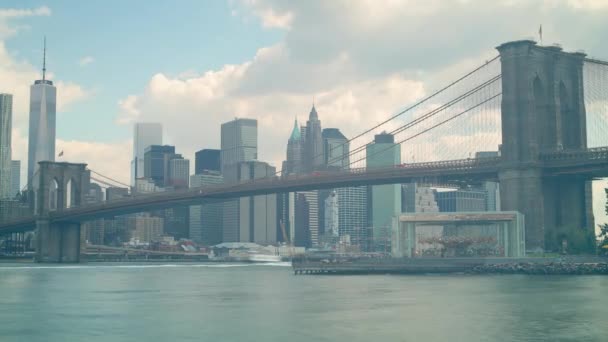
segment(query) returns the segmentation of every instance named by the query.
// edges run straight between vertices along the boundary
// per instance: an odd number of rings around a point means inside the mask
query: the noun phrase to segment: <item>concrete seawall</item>
[[[413,274],[436,273],[477,273],[513,274],[517,273],[526,274],[608,274],[608,259],[592,257],[570,257],[568,258],[432,258],[398,259],[358,260],[340,260],[331,262],[315,260],[294,260],[292,266],[295,275],[304,274]]]

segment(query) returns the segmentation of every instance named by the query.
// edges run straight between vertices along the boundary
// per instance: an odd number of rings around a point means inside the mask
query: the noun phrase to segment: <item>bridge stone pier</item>
[[[52,221],[51,217],[54,212],[60,212],[67,208],[81,205],[83,199],[90,180],[90,175],[85,164],[61,163],[44,161],[39,163],[39,176],[34,183],[35,199],[34,208],[37,216],[36,225],[36,262],[75,263],[80,262],[81,238],[80,222],[70,222]]]
[[[591,190],[589,179],[579,175],[548,176],[539,161],[541,153],[569,150],[587,149],[586,120],[583,86],[583,67],[585,53],[568,53],[556,46],[537,46],[535,42],[526,40],[506,43],[498,47],[502,70],[502,165],[499,174],[502,210],[522,212],[525,216],[526,232],[526,245],[529,250],[554,249],[556,240],[552,237],[558,227],[566,229],[593,229],[593,218],[591,208]]]

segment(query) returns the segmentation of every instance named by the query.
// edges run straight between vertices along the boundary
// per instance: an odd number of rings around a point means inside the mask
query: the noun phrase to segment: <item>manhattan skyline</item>
[[[260,133],[259,158],[279,168],[284,157],[284,143],[289,137],[295,115],[301,123],[306,122],[313,98],[325,128],[338,127],[348,138],[364,127],[383,120],[434,89],[443,81],[494,55],[493,46],[501,41],[536,36],[539,23],[543,24],[545,44],[560,43],[566,47],[585,47],[590,56],[608,56],[601,38],[608,30],[603,19],[608,7],[598,2],[566,1],[560,6],[537,2],[501,4],[443,2],[423,9],[419,5],[395,3],[377,6],[363,2],[337,2],[328,7],[324,2],[284,3],[269,1],[201,4],[185,1],[177,7],[166,4],[149,9],[143,16],[119,15],[109,9],[112,5],[126,13],[137,11],[138,5],[110,1],[106,6],[85,3],[80,9],[71,9],[68,2],[8,1],[0,10],[0,74],[6,81],[0,91],[14,94],[13,133],[13,159],[22,160],[22,184],[27,156],[27,116],[30,84],[42,75],[42,36],[48,36],[48,76],[57,84],[57,152],[64,151],[63,160],[88,163],[91,167],[125,183],[129,182],[132,153],[132,131],[134,122],[161,122],[167,144],[175,145],[189,160],[194,160],[194,152],[204,148],[219,148],[220,124],[236,117],[257,119]],[[491,20],[499,29],[488,32],[481,37],[464,27],[459,20],[476,22],[475,28],[490,20],[490,13],[500,9],[505,16]],[[453,25],[450,34],[429,24],[437,20]],[[111,16],[115,24],[105,32],[94,28]],[[181,26],[152,27],[162,18],[173,23],[180,18]],[[461,48],[459,39],[474,36],[476,40]],[[558,21],[567,20],[577,24],[564,28]],[[309,34],[317,25],[325,34]],[[366,38],[384,32],[374,43]],[[462,13],[462,19],[452,19],[452,13]],[[360,15],[371,10],[373,15]],[[419,32],[404,35],[399,32]]]

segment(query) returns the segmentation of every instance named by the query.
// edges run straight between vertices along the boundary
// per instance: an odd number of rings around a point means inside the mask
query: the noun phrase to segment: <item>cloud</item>
[[[259,18],[263,26],[282,27],[287,33],[277,44],[260,48],[250,61],[237,65],[226,65],[219,69],[198,73],[189,69],[177,77],[160,73],[153,75],[142,92],[130,95],[119,101],[121,112],[116,121],[124,125],[139,120],[161,121],[179,149],[193,150],[205,147],[217,147],[219,143],[219,125],[235,117],[253,117],[259,120],[261,158],[278,165],[284,154],[284,146],[276,141],[285,141],[294,116],[305,121],[313,96],[317,97],[317,107],[324,127],[340,127],[348,137],[358,133],[362,128],[383,120],[402,108],[497,54],[493,47],[504,41],[522,38],[536,30],[541,19],[546,36],[558,35],[578,48],[588,43],[593,47],[600,40],[595,28],[608,32],[603,16],[607,11],[580,14],[578,8],[598,8],[593,1],[509,1],[489,2],[477,0],[431,1],[321,1],[289,2],[270,0],[248,0],[235,3],[234,15],[252,15]],[[290,18],[282,24],[273,17]],[[521,22],[531,22],[530,28],[525,27]],[[607,51],[603,45],[596,51]],[[286,127],[284,133],[276,127]]]
[[[262,23],[264,27],[269,28],[277,28],[288,29],[291,27],[291,23],[293,19],[293,12],[287,12],[282,14],[278,14],[270,8],[262,10],[257,14],[262,18]]]
[[[568,0],[567,3],[574,8],[579,9],[592,10],[608,8],[608,1],[602,0]]]
[[[0,39],[5,38],[12,36],[16,34],[22,29],[29,27],[25,25],[9,25],[9,21],[13,19],[18,19],[26,17],[39,16],[51,16],[51,11],[47,6],[43,6],[38,8],[30,9],[0,8]]]
[[[268,28],[291,29],[291,24],[294,18],[294,13],[291,11],[279,8],[263,1],[251,0],[244,0],[240,3],[245,6],[245,11],[248,15],[250,13],[259,18],[263,27]],[[234,8],[230,11],[232,16],[237,16],[242,12]]]
[[[551,42],[558,40],[567,48],[584,48],[597,56],[608,56],[608,48],[602,38],[608,34],[608,8],[601,1],[569,0],[505,0],[493,2],[478,0],[430,0],[426,1],[370,0],[352,1],[346,0],[289,2],[278,0],[246,0],[233,3],[232,15],[257,18],[262,26],[282,29],[285,33],[281,40],[270,46],[261,47],[249,61],[208,71],[185,70],[178,78],[161,73],[153,75],[140,92],[133,93],[119,101],[120,112],[116,121],[121,124],[130,124],[136,121],[160,121],[164,125],[168,142],[176,145],[179,152],[191,157],[198,148],[219,148],[220,124],[236,117],[258,118],[259,136],[259,158],[278,166],[285,157],[285,146],[295,116],[304,125],[314,96],[323,127],[339,127],[348,138],[383,120],[473,68],[497,55],[494,47],[503,42],[535,36],[541,22],[545,40]],[[481,119],[489,129],[472,134],[463,123],[457,130],[443,129],[444,136],[433,141],[418,139],[404,147],[404,156],[416,154],[415,158],[440,159],[457,151],[474,150],[476,141],[483,141],[484,149],[492,149],[501,138],[496,117]],[[465,85],[442,97],[442,101],[458,95]],[[390,130],[407,119],[403,118],[380,129]],[[362,142],[354,144],[353,148],[369,140],[372,135],[366,135]],[[493,105],[485,109],[489,112],[498,110]],[[428,104],[438,106],[440,102]]]
[[[86,66],[94,62],[96,60],[92,57],[90,56],[86,56],[82,58],[81,58],[79,62],[79,64],[81,67]]]
[[[63,81],[59,81],[55,83],[57,90],[58,97],[57,102],[57,112],[61,113],[61,112],[66,110],[73,103],[81,101],[91,96],[92,91],[84,89],[83,87],[75,83]]]
[[[130,158],[132,154],[132,140],[112,143],[103,143],[91,141],[67,140],[57,139],[56,144],[56,150],[58,154],[61,151],[65,152],[62,157],[56,159],[79,163],[88,163],[88,168],[109,177],[126,184],[130,182],[130,174],[124,172],[123,167],[116,167],[119,165],[130,165]]]
[[[4,9],[0,8],[0,19],[13,18],[19,18],[31,16],[51,16],[51,10],[45,6],[32,9],[16,9],[6,8]]]

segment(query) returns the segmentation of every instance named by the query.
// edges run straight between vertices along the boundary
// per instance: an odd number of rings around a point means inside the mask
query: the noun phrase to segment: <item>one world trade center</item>
[[[30,87],[29,137],[28,144],[28,176],[27,180],[29,189],[34,179],[33,179],[38,167],[38,162],[43,161],[55,161],[55,155],[56,117],[56,88],[51,81],[46,79],[46,65],[45,61],[46,53],[46,40],[45,38],[44,51],[42,80],[37,80]]]

